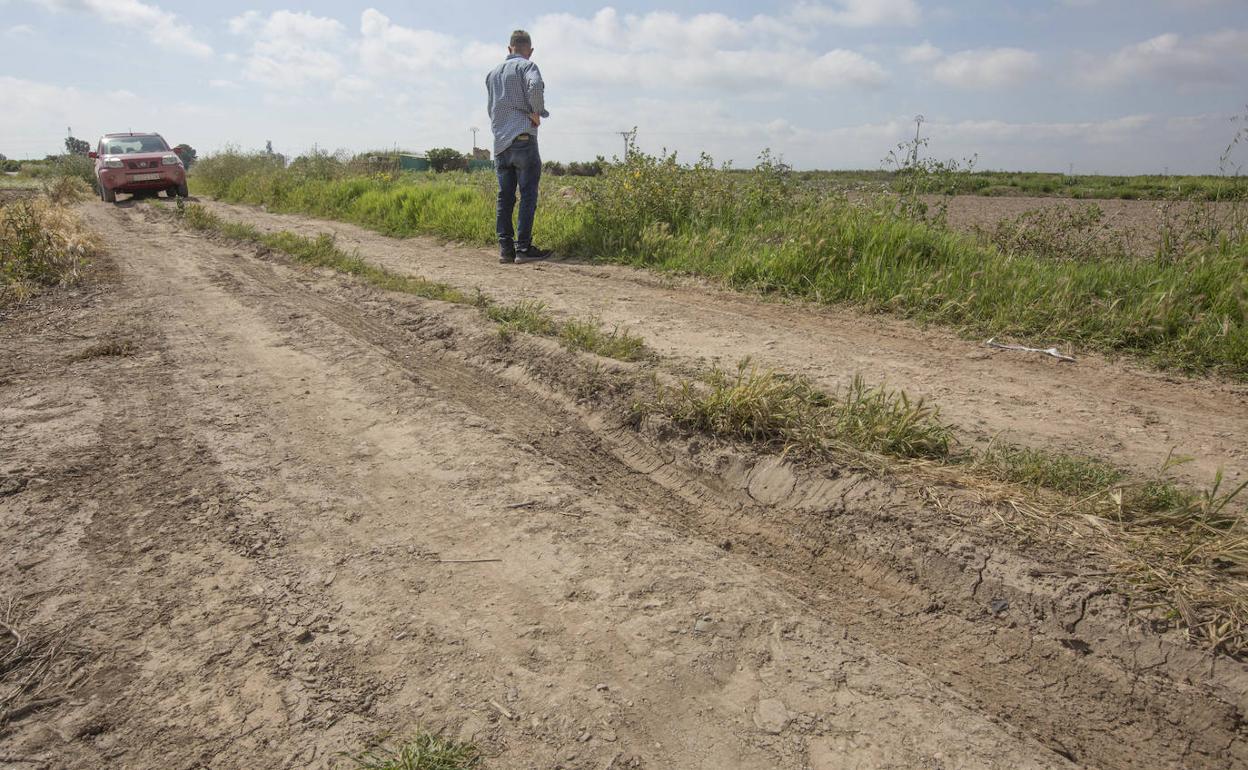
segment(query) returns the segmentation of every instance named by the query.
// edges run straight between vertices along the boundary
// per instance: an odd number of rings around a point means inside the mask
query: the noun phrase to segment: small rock
[[[609,686],[605,683],[598,683],[595,689],[600,692],[607,691],[609,690]]]
[[[754,715],[754,721],[759,730],[774,735],[781,733],[788,724],[790,717],[784,704],[779,699],[765,699],[760,701]]]
[[[17,476],[4,476],[0,478],[0,497],[14,495],[21,491],[26,487],[27,479]]]

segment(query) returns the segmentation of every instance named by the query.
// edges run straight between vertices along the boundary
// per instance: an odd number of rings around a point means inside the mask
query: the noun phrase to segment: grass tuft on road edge
[[[567,347],[625,361],[639,360],[649,354],[642,339],[617,327],[608,333],[596,319],[573,319],[562,323],[555,320],[540,301],[525,300],[509,305],[498,305],[478,289],[470,295],[448,284],[431,281],[422,277],[398,274],[368,262],[355,254],[349,254],[338,248],[332,235],[322,233],[310,238],[285,231],[266,233],[248,224],[226,221],[197,203],[178,207],[178,213],[184,224],[196,230],[216,233],[228,239],[256,243],[288,255],[302,263],[357,277],[378,288],[426,298],[477,307],[492,321],[500,324],[499,334],[506,340],[516,332],[557,338]]]
[[[733,375],[716,369],[705,380],[682,379],[672,386],[657,385],[653,395],[634,404],[634,416],[661,415],[675,425],[725,439],[741,441],[776,450],[849,458],[885,472],[898,467],[938,484],[977,490],[1001,505],[998,518],[1025,539],[1061,544],[1082,553],[1093,553],[1106,562],[1108,576],[1127,596],[1147,597],[1136,609],[1159,611],[1161,623],[1173,623],[1210,648],[1241,656],[1248,653],[1248,514],[1242,503],[1248,482],[1228,488],[1220,472],[1204,490],[1182,486],[1164,477],[1172,462],[1168,461],[1153,479],[1135,480],[1102,460],[995,442],[984,450],[953,451],[954,429],[940,420],[937,410],[898,392],[868,386],[858,377],[843,393],[825,394],[803,378],[753,368],[746,360]]]
[[[350,758],[360,770],[477,770],[483,766],[483,759],[479,749],[470,744],[456,742],[427,732],[421,732],[397,748],[392,749],[381,745],[376,746]]]
[[[733,375],[715,368],[705,383],[686,379],[671,387],[661,386],[653,400],[636,406],[643,413],[663,413],[677,425],[717,435],[787,449],[797,448],[815,454],[827,453],[848,446],[858,450],[906,458],[942,459],[948,456],[953,439],[952,428],[940,421],[938,409],[910,399],[905,393],[867,385],[860,376],[841,394],[823,394],[806,378],[756,368],[745,360]]]

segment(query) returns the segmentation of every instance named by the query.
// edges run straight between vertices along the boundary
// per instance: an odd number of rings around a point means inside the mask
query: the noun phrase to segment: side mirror
[[[94,151],[90,151],[88,154],[88,158],[94,159],[98,158],[98,153]]]

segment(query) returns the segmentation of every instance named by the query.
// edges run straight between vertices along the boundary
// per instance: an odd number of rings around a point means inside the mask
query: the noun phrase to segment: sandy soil
[[[1221,768],[1248,764],[1242,716],[1248,703],[1248,670],[1116,623],[1115,606],[1078,563],[1039,565],[971,524],[952,532],[943,518],[883,481],[833,473],[812,483],[770,460],[724,457],[713,473],[678,461],[562,399],[539,376],[574,362],[537,340],[509,353],[473,310],[379,293],[191,234],[143,208],[87,203],[82,212],[111,246],[92,286],[46,300],[0,322],[0,530],[3,534],[0,661],[22,645],[43,644],[39,665],[16,671],[43,682],[0,726],[0,764],[13,767],[330,768],[378,732],[440,729],[483,746],[491,768]],[[384,239],[346,227],[216,207],[259,224],[338,232],[370,258],[507,296],[541,296],[559,311],[591,309],[640,329],[663,352],[689,359],[757,352],[833,381],[860,365],[892,360],[895,384],[915,385],[998,421],[1009,409],[990,403],[1034,391],[1021,434],[1106,446],[1137,399],[1186,440],[1215,440],[1213,425],[1242,434],[1242,390],[1183,382],[1092,361],[1068,368],[1020,357],[966,358],[979,348],[876,319],[762,304],[621,270],[562,265],[501,269],[483,252]],[[1108,415],[1046,414],[1053,403],[1103,406]]]
[[[747,355],[762,365],[807,375],[828,388],[843,387],[856,373],[939,404],[944,416],[965,430],[968,440],[985,442],[998,435],[1017,442],[1101,456],[1146,475],[1156,473],[1172,454],[1194,458],[1175,472],[1196,484],[1207,484],[1220,467],[1233,480],[1248,472],[1248,452],[1241,437],[1248,435],[1248,386],[1158,373],[1130,363],[1081,353],[1073,366],[1036,354],[997,352],[938,329],[920,329],[909,323],[840,309],[773,303],[624,267],[555,263],[522,270],[501,269],[494,257],[484,250],[443,245],[427,239],[396,240],[350,225],[205,202],[217,214],[267,230],[287,229],[306,234],[333,233],[341,246],[396,271],[413,273],[466,288],[477,287],[499,300],[538,298],[556,313],[593,314],[643,336],[656,351],[699,365],[712,362],[731,367]],[[1030,340],[1031,347],[1049,347],[1048,340]]]

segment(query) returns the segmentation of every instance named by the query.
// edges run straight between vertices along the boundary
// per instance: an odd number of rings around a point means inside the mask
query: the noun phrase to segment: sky
[[[737,167],[751,166],[766,147],[797,168],[878,169],[891,148],[913,135],[918,114],[932,157],[976,160],[976,168],[1087,173],[1217,173],[1222,153],[1248,111],[1248,0],[794,0],[787,2],[668,0],[606,3],[554,0],[446,2],[347,1],[194,3],[165,0],[0,0],[0,154],[36,158],[62,149],[67,130],[92,141],[109,131],[153,130],[206,154],[226,147],[261,149],[266,141],[290,156],[312,148],[359,151],[392,147],[418,151],[444,146],[462,149],[490,144],[484,74],[504,58],[511,29],[530,30],[551,114],[539,131],[543,158],[568,161],[622,154],[621,132],[636,127],[638,147],[694,160],[703,152]]]

